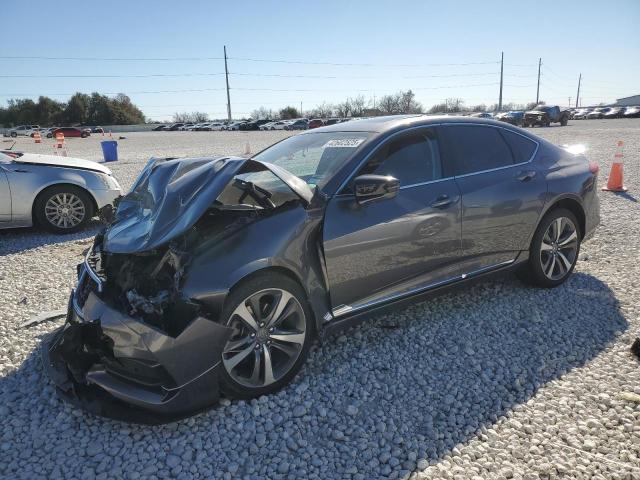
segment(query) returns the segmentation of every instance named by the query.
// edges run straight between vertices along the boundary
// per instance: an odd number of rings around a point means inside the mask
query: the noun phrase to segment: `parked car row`
[[[640,117],[640,106],[630,106],[626,107],[604,107],[586,108],[570,109],[571,118],[576,120],[587,119],[601,119],[624,118],[636,118]]]
[[[351,118],[333,118],[323,119],[317,118],[313,119],[301,118],[296,119],[282,120],[261,119],[261,120],[220,121],[197,123],[175,123],[168,125],[157,125],[152,131],[254,131],[260,130],[264,131],[269,130],[306,130],[340,123],[352,120]]]
[[[42,137],[53,138],[58,133],[64,133],[65,138],[76,137],[86,138],[92,133],[103,133],[102,127],[95,127],[91,128],[87,127],[53,127],[43,128],[38,125],[21,125],[8,130],[4,134],[3,136],[17,138],[15,137],[22,136],[33,137],[38,131]]]

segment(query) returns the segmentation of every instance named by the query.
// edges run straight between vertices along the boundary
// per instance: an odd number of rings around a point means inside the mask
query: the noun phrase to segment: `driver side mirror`
[[[355,197],[358,204],[362,205],[375,200],[384,199],[390,199],[395,197],[400,187],[400,183],[395,177],[369,174],[356,177],[354,181],[354,187]]]

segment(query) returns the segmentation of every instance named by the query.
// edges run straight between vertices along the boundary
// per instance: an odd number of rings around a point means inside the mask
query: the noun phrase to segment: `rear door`
[[[440,127],[440,133],[443,138],[444,160],[454,166],[455,180],[462,194],[462,240],[461,263],[462,273],[469,273],[513,261],[521,251],[529,249],[528,241],[542,211],[546,182],[533,160],[539,144],[529,138],[507,129],[488,125],[451,124]]]
[[[420,128],[394,136],[380,145],[353,177],[365,174],[391,175],[400,181],[400,189],[396,197],[359,205],[355,199],[352,186],[348,184],[330,200],[325,213],[324,230],[324,250],[333,309],[336,315],[405,294],[450,278],[455,275],[460,252],[460,195],[457,185],[442,166],[436,134],[434,128]]]
[[[4,160],[6,156],[0,154],[0,222],[7,222],[11,221],[12,208],[11,195],[11,191],[5,169],[5,167],[9,162],[8,160]]]

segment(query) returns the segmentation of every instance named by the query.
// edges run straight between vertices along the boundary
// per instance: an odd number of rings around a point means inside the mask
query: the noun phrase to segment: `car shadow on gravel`
[[[91,416],[56,399],[34,351],[18,369],[0,380],[0,397],[6,413],[0,424],[21,445],[4,460],[12,472],[21,451],[38,449],[50,436],[78,439],[75,449],[77,472],[103,464],[115,469],[137,455],[153,458],[159,470],[174,472],[177,464],[185,471],[197,463],[206,477],[221,478],[225,472],[232,472],[232,477],[301,478],[316,475],[327,478],[403,478],[438,461],[458,445],[476,437],[482,438],[493,425],[517,406],[528,401],[542,387],[596,358],[614,339],[629,327],[612,292],[599,278],[576,272],[564,286],[550,290],[529,288],[508,275],[373,319],[355,330],[313,347],[307,366],[294,383],[278,393],[249,402],[234,401],[174,424],[154,427],[124,424]],[[68,441],[41,453],[44,468],[67,458]]]
[[[103,223],[96,219],[92,219],[83,229],[75,233],[69,234],[57,234],[48,232],[38,227],[3,229],[0,230],[0,256],[14,254],[44,246],[51,245],[73,241],[89,239],[95,237]]]

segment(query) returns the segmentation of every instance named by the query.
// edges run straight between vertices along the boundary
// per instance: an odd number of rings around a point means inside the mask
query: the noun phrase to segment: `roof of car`
[[[451,123],[480,123],[505,127],[505,123],[486,118],[471,117],[465,116],[431,115],[418,114],[416,115],[397,115],[366,118],[348,122],[341,122],[328,126],[317,128],[302,134],[311,134],[325,132],[372,132],[381,133],[403,127],[434,124]]]

